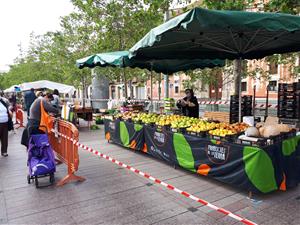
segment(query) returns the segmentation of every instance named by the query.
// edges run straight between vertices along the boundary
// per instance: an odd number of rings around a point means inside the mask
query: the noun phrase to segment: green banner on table
[[[144,126],[145,144],[145,148],[144,152],[146,152],[151,155],[155,157],[166,161],[171,164],[177,164],[175,152],[172,146],[173,146],[173,133],[164,131],[165,130],[158,130],[155,128],[148,126]]]
[[[107,140],[110,140],[117,144],[136,150],[141,150],[144,146],[144,137],[143,126],[138,124],[131,123],[123,121],[115,120],[117,121],[104,120],[105,132],[105,136]]]
[[[226,142],[221,142],[195,136],[171,132],[163,129],[159,130],[154,127],[121,121],[105,121],[105,129],[106,137],[118,144],[127,147],[141,150],[159,159],[166,161],[171,164],[176,165],[203,176],[212,177],[217,180],[237,187],[243,190],[264,193],[268,193],[277,190],[285,190],[288,188],[297,186],[300,180],[300,137],[294,137],[277,144],[259,148]]]

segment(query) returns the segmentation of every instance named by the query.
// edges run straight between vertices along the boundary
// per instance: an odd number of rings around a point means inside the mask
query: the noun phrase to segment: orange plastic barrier
[[[59,136],[56,137],[55,132],[49,130],[49,140],[51,145],[55,152],[58,159],[62,162],[66,164],[68,168],[68,175],[57,183],[57,186],[61,186],[71,181],[84,181],[85,178],[75,175],[75,172],[78,170],[79,164],[78,146],[77,146],[72,142],[66,139]],[[55,121],[57,128],[58,132],[65,135],[78,141],[79,134],[77,128],[72,123],[59,119]]]
[[[23,115],[23,111],[21,106],[17,105],[16,110],[16,125],[19,125],[15,128],[17,129],[21,127],[24,127],[23,123],[24,121]]]

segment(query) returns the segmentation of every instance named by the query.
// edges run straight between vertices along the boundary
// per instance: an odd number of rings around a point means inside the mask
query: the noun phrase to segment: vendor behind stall
[[[192,89],[186,89],[185,91],[186,97],[185,97],[182,99],[177,101],[177,106],[180,110],[181,109],[183,115],[185,116],[197,118],[199,117],[199,106],[197,98],[194,95],[194,93]]]

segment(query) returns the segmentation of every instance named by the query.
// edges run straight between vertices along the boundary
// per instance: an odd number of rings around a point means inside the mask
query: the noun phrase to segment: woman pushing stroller
[[[42,129],[38,129],[41,125],[48,126],[44,123],[50,115],[50,114],[54,114],[54,115],[58,114],[59,111],[60,110],[52,106],[51,102],[54,99],[52,94],[51,93],[47,93],[41,98],[37,98],[32,104],[30,108],[30,117],[29,117],[27,125],[23,132],[21,142],[21,144],[26,146],[27,147],[28,147],[29,135],[27,134],[39,134],[44,133]],[[29,128],[33,128],[31,129],[29,131]]]
[[[38,178],[50,176],[50,183],[53,184],[54,182],[54,174],[56,170],[55,161],[55,157],[52,149],[48,139],[48,135],[43,132],[51,132],[51,121],[50,114],[58,114],[58,109],[52,106],[51,102],[53,98],[52,94],[48,93],[41,98],[37,98],[32,104],[30,108],[30,116],[26,128],[23,132],[22,137],[21,143],[27,147],[28,153],[28,159],[27,164],[29,168],[29,173],[27,177],[28,183],[29,185],[33,179],[37,188],[39,187],[39,183]]]

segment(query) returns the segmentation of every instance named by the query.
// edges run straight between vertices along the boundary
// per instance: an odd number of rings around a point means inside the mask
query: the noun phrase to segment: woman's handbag
[[[50,132],[51,132],[51,131],[53,127],[53,120],[49,114],[45,111],[43,104],[43,100],[41,100],[40,103],[41,112],[40,127],[39,129],[45,132],[45,133]]]

